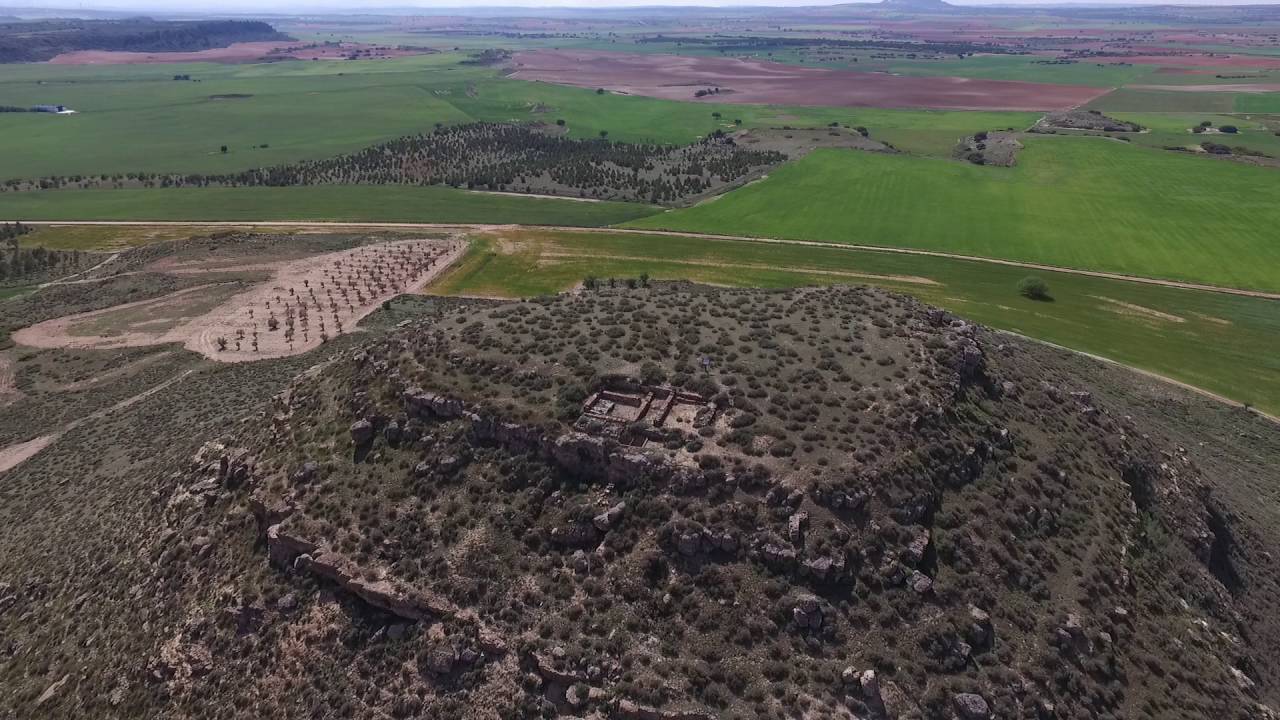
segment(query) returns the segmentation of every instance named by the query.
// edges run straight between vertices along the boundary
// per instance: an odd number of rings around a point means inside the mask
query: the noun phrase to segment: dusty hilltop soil
[[[706,96],[710,102],[729,103],[973,109],[1045,110],[1074,108],[1104,94],[1108,89],[1026,82],[978,80],[952,77],[909,77],[877,73],[809,68],[762,61],[725,58],[615,53],[604,51],[563,51],[543,50],[515,53],[511,77],[679,100],[692,100],[699,89],[720,88],[720,93]]]
[[[72,448],[71,437],[3,477],[0,571],[32,568],[1,591],[0,711],[33,717],[529,717],[704,718],[1271,717],[1278,689],[1274,496],[1263,503],[1230,483],[1265,483],[1266,453],[1280,453],[1273,429],[1240,426],[1252,452],[1236,456],[1169,438],[1150,409],[1129,402],[1124,378],[1096,370],[1090,383],[1056,351],[1011,341],[897,295],[851,288],[770,292],[663,286],[516,303],[430,308],[428,318],[358,347],[327,349],[332,360],[298,377],[268,403],[244,403],[249,371],[271,374],[273,363],[220,365],[221,381],[194,376],[181,391],[201,408],[130,442],[183,438],[119,482],[94,481],[76,493],[83,507],[112,496],[130,518],[126,553],[94,576],[102,599],[66,613],[88,575],[61,574],[87,556],[70,548],[123,531],[90,523],[69,540],[44,516],[68,501],[60,485],[41,481]],[[12,543],[34,521],[47,529],[27,543]],[[165,395],[130,412],[163,412]],[[92,670],[111,656],[112,672]]]

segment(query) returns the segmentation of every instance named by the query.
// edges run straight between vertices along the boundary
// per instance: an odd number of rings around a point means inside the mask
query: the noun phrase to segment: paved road
[[[23,220],[24,224],[35,226],[157,226],[245,228],[249,227],[288,228],[463,230],[525,229],[595,233],[624,233],[736,242],[750,242],[933,257],[984,263],[1171,287],[1276,300],[1280,300],[1280,293],[1261,291],[1080,269],[1050,265],[926,250],[828,242],[638,229],[592,228],[566,226],[536,226],[436,223],[252,221],[34,221]]]

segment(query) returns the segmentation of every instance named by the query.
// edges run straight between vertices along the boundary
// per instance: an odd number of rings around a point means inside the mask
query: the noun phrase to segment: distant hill
[[[150,52],[169,52],[194,51],[227,46],[237,42],[288,40],[288,36],[278,32],[268,23],[256,21],[158,21],[147,18],[134,18],[125,20],[96,20],[58,19],[0,24],[0,63],[45,61],[61,53],[79,50],[96,50]]]
[[[894,9],[915,10],[942,10],[942,11],[955,9],[956,6],[942,0],[881,0],[880,6]]]

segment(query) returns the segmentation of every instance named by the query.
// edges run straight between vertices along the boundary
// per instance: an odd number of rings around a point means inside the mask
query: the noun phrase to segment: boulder
[[[582,548],[593,547],[599,543],[600,538],[597,530],[593,525],[585,523],[572,523],[567,525],[554,527],[550,533],[550,540],[557,545],[573,548]]]
[[[969,641],[975,648],[986,648],[993,639],[993,629],[990,616],[987,612],[971,604],[969,608],[969,618],[970,622],[968,630]]]
[[[794,567],[797,561],[797,554],[795,550],[781,545],[771,543],[767,543],[761,547],[761,556],[766,564],[777,570],[788,571]]]
[[[961,343],[952,360],[952,368],[962,382],[971,381],[980,375],[984,367],[985,358],[980,348],[972,339],[965,338]]]
[[[228,488],[233,489],[245,485],[253,476],[256,464],[255,460],[244,448],[233,448],[222,456],[219,462],[219,480]]]
[[[804,534],[808,524],[809,516],[807,512],[796,512],[791,515],[788,522],[788,537],[792,544],[799,548],[804,547]]]
[[[256,519],[261,537],[265,538],[269,528],[282,522],[292,514],[296,508],[293,503],[280,497],[267,494],[260,489],[249,498],[249,509]]]
[[[820,629],[823,623],[823,614],[820,600],[815,596],[806,594],[796,597],[792,609],[792,617],[798,627],[802,629]]]
[[[445,640],[437,640],[427,645],[420,663],[431,673],[442,676],[452,673],[458,658],[455,649]]]
[[[952,701],[958,715],[964,720],[988,720],[992,717],[990,708],[986,700],[980,695],[973,693],[959,693],[952,696]]]
[[[630,700],[620,699],[614,705],[612,717],[621,720],[714,720],[715,716],[711,714],[697,711],[666,710],[653,708],[640,705]]]
[[[293,567],[295,561],[300,555],[314,553],[319,546],[302,538],[294,536],[284,529],[280,523],[268,527],[266,534],[269,560],[274,565],[282,569],[288,569]]]
[[[824,581],[833,578],[833,568],[835,563],[832,558],[825,556],[821,557],[808,559],[804,561],[803,566],[806,573],[811,577],[817,580]]]
[[[1092,652],[1092,644],[1084,629],[1082,619],[1076,613],[1070,613],[1056,633],[1061,648],[1079,655],[1085,655]]]
[[[362,419],[352,423],[349,429],[350,436],[354,444],[358,447],[363,447],[367,445],[372,441],[374,434],[374,426],[368,419]]]
[[[293,482],[300,484],[308,483],[314,480],[318,476],[319,468],[318,464],[312,461],[307,461],[299,469],[295,471],[292,477]]]
[[[676,546],[679,553],[685,556],[690,557],[699,553],[702,548],[702,536],[700,532],[691,530],[687,532],[681,533],[676,536]]]
[[[553,459],[565,470],[578,475],[598,474],[606,467],[607,453],[605,440],[584,433],[572,432],[557,437],[551,444],[550,452]]]
[[[932,591],[933,587],[933,579],[918,570],[912,571],[908,582],[909,586],[918,594],[926,594]]]
[[[621,519],[626,507],[625,501],[620,501],[601,514],[597,515],[593,518],[593,526],[602,533],[607,532],[615,526]]]
[[[387,443],[393,446],[398,445],[402,436],[402,430],[398,422],[393,420],[385,427],[383,434]]]
[[[931,533],[927,528],[921,527],[915,527],[912,531],[913,536],[905,551],[901,555],[901,559],[909,565],[915,566],[922,562],[931,543]]]

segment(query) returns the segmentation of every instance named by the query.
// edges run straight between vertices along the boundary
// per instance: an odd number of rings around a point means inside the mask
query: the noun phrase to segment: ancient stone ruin
[[[607,384],[584,400],[582,413],[575,425],[576,429],[590,434],[612,438],[624,444],[642,448],[648,442],[662,442],[674,431],[695,430],[711,424],[716,420],[716,406],[700,394],[666,385],[633,385],[622,381]]]

